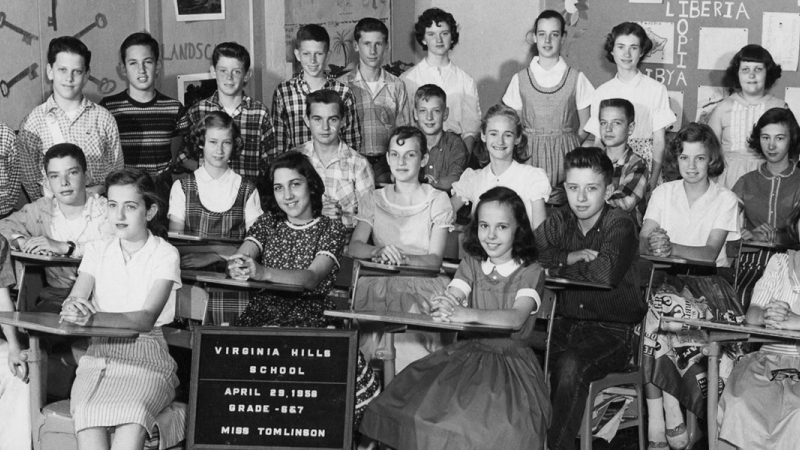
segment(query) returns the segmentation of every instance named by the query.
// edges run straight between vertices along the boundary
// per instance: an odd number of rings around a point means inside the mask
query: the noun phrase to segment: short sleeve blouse
[[[180,268],[180,256],[176,248],[163,239],[150,234],[144,246],[132,255],[131,259],[126,264],[121,250],[119,237],[108,240],[95,240],[88,244],[78,271],[94,276],[95,282],[93,297],[99,311],[113,313],[123,313],[143,310],[153,285],[158,280],[166,280],[174,282],[167,302],[155,323],[156,327],[171,323],[174,319],[176,290],[181,287]]]
[[[458,195],[463,201],[472,203],[472,213],[476,209],[478,200],[483,193],[494,187],[501,186],[507,187],[515,191],[524,201],[528,217],[532,218],[532,202],[541,199],[545,201],[549,198],[552,189],[546,172],[542,169],[513,161],[510,167],[502,174],[498,176],[493,173],[490,164],[479,170],[467,169],[458,181],[453,184],[452,189],[453,195]]]
[[[407,206],[401,206],[391,202],[388,197],[388,190],[393,189],[391,185],[364,195],[359,202],[360,207],[359,212],[354,218],[358,221],[362,221],[371,225],[374,243],[378,246],[394,245],[400,248],[409,255],[424,255],[430,253],[429,246],[433,229],[438,228],[452,229],[454,217],[452,206],[446,193],[438,190],[427,184],[423,184],[422,189],[426,192],[425,200],[415,205]]]

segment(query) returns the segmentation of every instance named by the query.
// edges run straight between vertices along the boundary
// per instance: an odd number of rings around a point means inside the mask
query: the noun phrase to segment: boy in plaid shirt
[[[370,161],[377,183],[391,183],[391,173],[386,157],[391,131],[397,127],[411,124],[411,116],[408,97],[404,83],[397,77],[384,70],[381,66],[388,41],[388,29],[384,23],[374,18],[363,18],[356,24],[354,32],[355,49],[359,56],[359,63],[357,68],[337,79],[349,86],[355,95],[357,111],[362,129],[363,146],[356,149]]]
[[[52,83],[53,93],[44,104],[37,106],[21,123],[15,149],[22,173],[22,185],[32,202],[44,196],[53,197],[44,169],[44,156],[46,151],[54,145],[62,143],[71,143],[80,147],[85,155],[88,167],[86,182],[87,190],[103,195],[105,178],[109,173],[124,168],[123,155],[116,121],[106,109],[91,101],[83,95],[83,89],[89,78],[91,53],[83,42],[71,36],[61,36],[50,41],[47,54],[48,63],[46,69],[47,78]]]
[[[325,71],[330,45],[330,38],[324,27],[311,23],[300,28],[297,33],[294,53],[303,70],[292,78],[278,85],[273,96],[273,118],[278,154],[304,144],[312,139],[311,129],[305,124],[306,98],[310,93],[323,89],[336,91],[341,97],[345,106],[340,115],[341,121],[340,136],[348,146],[354,149],[361,149],[361,128],[356,109],[356,101],[352,91],[347,85],[333,78]]]
[[[325,89],[309,93],[307,100],[305,124],[311,131],[313,139],[293,149],[307,156],[325,184],[322,214],[336,220],[340,220],[350,231],[355,225],[355,216],[358,211],[358,200],[375,188],[374,178],[371,167],[367,159],[345,143],[340,137],[340,128],[343,124],[342,115],[344,108],[343,100],[337,92]]]
[[[607,155],[613,163],[612,193],[607,202],[612,206],[630,212],[638,224],[641,226],[644,208],[646,207],[645,196],[649,177],[645,161],[635,154],[627,143],[628,137],[633,133],[635,125],[635,110],[633,105],[626,99],[613,98],[601,101],[599,117],[600,129],[600,137]]]
[[[244,89],[252,74],[250,55],[246,48],[235,42],[224,42],[216,46],[212,54],[212,64],[211,71],[217,82],[217,90],[213,95],[190,106],[186,114],[179,123],[178,128],[185,137],[185,142],[177,159],[191,172],[199,168],[199,162],[189,158],[190,130],[208,114],[213,111],[226,112],[239,127],[244,146],[240,154],[229,162],[231,169],[238,174],[258,185],[259,178],[264,178],[271,160],[277,156],[274,139],[274,131],[270,112],[264,104],[246,95]]]

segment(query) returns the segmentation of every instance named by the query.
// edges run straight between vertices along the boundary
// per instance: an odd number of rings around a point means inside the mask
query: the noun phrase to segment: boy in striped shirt
[[[155,177],[167,169],[181,145],[182,139],[177,130],[178,121],[186,111],[179,101],[166,96],[155,89],[155,82],[161,67],[158,42],[148,33],[138,32],[126,37],[120,48],[120,65],[126,75],[128,87],[123,91],[105,98],[99,103],[113,115],[118,127],[126,167],[140,168]]]

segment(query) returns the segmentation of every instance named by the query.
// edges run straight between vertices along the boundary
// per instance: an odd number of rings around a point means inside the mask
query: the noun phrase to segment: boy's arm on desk
[[[604,237],[596,256],[592,261],[579,261],[571,265],[566,263],[570,252],[563,250],[564,239],[564,228],[549,218],[536,230],[535,235],[538,245],[540,261],[548,268],[548,274],[554,277],[561,277],[574,280],[591,282],[603,285],[616,285],[623,279],[629,268],[630,264],[636,264],[636,251],[639,244],[636,235],[633,222],[629,220],[619,220],[601,225],[606,229],[602,230]]]

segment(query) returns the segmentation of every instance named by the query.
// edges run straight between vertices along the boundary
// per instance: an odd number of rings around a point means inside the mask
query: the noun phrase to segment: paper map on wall
[[[762,46],[770,52],[775,62],[781,65],[783,71],[797,71],[798,65],[798,53],[800,49],[800,14],[794,13],[779,13],[765,12],[763,15],[762,38]]]
[[[642,26],[653,43],[652,49],[644,58],[642,62],[646,63],[673,64],[674,48],[674,36],[675,26],[673,22],[659,22],[641,21],[637,22]]]
[[[733,56],[743,47],[748,44],[748,28],[699,27],[699,47],[698,54],[702,56],[698,58],[698,69],[715,70],[725,70]]]
[[[294,48],[294,41],[298,29],[304,25],[314,23],[324,26],[328,32],[331,40],[330,56],[328,62],[331,71],[335,73],[347,72],[356,66],[358,62],[358,57],[353,48],[353,30],[358,20],[367,17],[377,18],[385,23],[391,32],[390,17],[390,0],[284,0],[285,6],[285,21],[286,61],[295,63]],[[385,62],[390,62],[390,55],[387,51]]]

